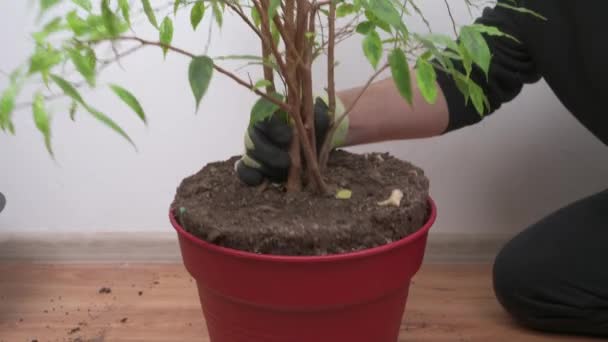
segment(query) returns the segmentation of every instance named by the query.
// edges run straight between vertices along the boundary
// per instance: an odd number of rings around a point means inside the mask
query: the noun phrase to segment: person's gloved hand
[[[235,165],[237,175],[246,185],[255,186],[260,184],[266,179],[275,183],[284,182],[287,178],[290,164],[289,149],[292,138],[292,127],[278,115],[273,115],[268,119],[256,123],[248,128],[245,134],[245,153]],[[316,97],[314,107],[315,128],[317,147],[318,152],[321,147],[322,143],[328,133],[331,120],[328,106],[327,93],[322,96]],[[344,142],[348,129],[348,118],[345,118],[336,132],[332,140],[332,149],[341,146]],[[339,118],[345,111],[344,106],[337,97],[335,118]]]

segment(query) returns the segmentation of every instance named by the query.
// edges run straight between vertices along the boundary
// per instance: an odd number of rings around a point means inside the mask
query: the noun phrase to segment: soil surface
[[[177,190],[172,207],[182,227],[199,238],[221,246],[255,253],[281,255],[321,255],[338,254],[372,248],[398,240],[420,229],[428,219],[430,212],[428,201],[429,181],[421,168],[387,154],[356,154],[340,150],[332,152],[324,177],[334,190],[347,189],[353,191],[350,199],[339,199],[334,196],[324,196],[307,191],[296,193],[286,193],[282,185],[271,184],[266,187],[251,187],[241,183],[234,171],[234,163],[239,157],[233,157],[225,161],[210,163],[197,173],[183,180]],[[378,204],[389,197],[396,188],[404,193],[399,206]]]

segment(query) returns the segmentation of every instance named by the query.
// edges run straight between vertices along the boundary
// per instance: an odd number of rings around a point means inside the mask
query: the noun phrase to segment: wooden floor
[[[130,264],[104,265],[58,265],[0,264],[0,342],[59,341],[88,342],[152,341],[209,342],[202,319],[195,286],[182,265],[152,265]],[[469,342],[530,341],[593,341],[586,339],[550,336],[524,330],[513,324],[494,299],[490,279],[490,267],[483,265],[425,265],[414,280],[399,341],[465,341]],[[98,293],[103,286],[109,288],[112,293]]]

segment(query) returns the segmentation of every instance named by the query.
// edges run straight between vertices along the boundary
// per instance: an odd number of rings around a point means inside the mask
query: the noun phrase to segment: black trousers
[[[608,337],[608,190],[580,200],[559,210],[520,233],[503,248],[496,258],[493,271],[494,289],[498,300],[513,317],[522,324],[533,329],[560,334]]]

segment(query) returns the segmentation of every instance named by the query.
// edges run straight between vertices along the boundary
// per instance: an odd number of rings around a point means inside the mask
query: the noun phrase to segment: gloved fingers
[[[258,131],[258,133],[264,136],[267,140],[271,142],[275,145],[281,148],[287,148],[290,144],[293,137],[292,134],[292,128],[283,120],[275,115],[272,115],[269,119],[258,122],[254,125],[254,129]]]
[[[272,169],[285,169],[290,167],[290,158],[287,150],[282,149],[274,143],[259,129],[255,126],[249,129],[245,137],[245,142],[247,153],[252,158],[261,164]]]
[[[287,179],[288,169],[274,168],[269,167],[257,161],[247,154],[245,154],[235,165],[236,172],[239,178],[245,183],[251,186],[256,186],[261,184],[265,178],[272,182],[279,183],[284,181]]]
[[[242,159],[237,161],[235,168],[237,175],[241,181],[250,186],[256,186],[261,184],[264,180],[264,176],[260,170],[246,165]]]
[[[330,124],[330,118],[328,112],[329,108],[322,98],[317,97],[315,101],[314,107],[315,123],[315,134],[317,146],[317,150],[319,150],[324,140],[328,133]]]

